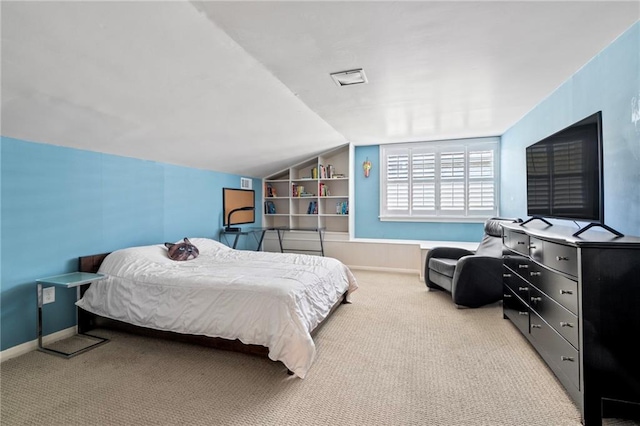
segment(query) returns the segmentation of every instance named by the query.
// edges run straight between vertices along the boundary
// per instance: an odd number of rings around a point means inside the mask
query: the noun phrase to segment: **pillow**
[[[197,258],[199,254],[199,249],[195,246],[185,237],[182,243],[172,243],[166,242],[165,245],[168,249],[168,257],[176,261],[184,261]]]

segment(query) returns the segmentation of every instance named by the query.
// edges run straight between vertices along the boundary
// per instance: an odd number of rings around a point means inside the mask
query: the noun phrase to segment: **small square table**
[[[220,235],[219,239],[222,243],[223,238],[228,246],[227,236],[234,236],[232,248],[236,250],[240,235],[252,235],[257,243],[256,251],[260,251],[262,247],[262,242],[263,242],[266,231],[270,230],[270,228],[250,227],[243,230],[235,231],[228,231],[223,228],[220,231]]]
[[[78,333],[76,334],[87,337],[97,342],[81,349],[71,352],[65,352],[54,349],[44,347],[42,343],[42,323],[43,289],[43,285],[50,285],[68,288],[77,287],[77,293],[76,300],[79,300],[81,286],[86,284],[105,279],[105,275],[101,274],[81,272],[74,272],[65,274],[42,278],[36,280],[37,286],[38,320],[38,350],[48,353],[66,358],[70,358],[74,356],[87,351],[103,344],[109,341],[109,339],[84,333]],[[76,317],[77,315],[77,307],[76,309]]]

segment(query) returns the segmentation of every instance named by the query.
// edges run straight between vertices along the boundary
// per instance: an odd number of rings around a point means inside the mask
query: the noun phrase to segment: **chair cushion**
[[[429,269],[433,270],[443,275],[453,278],[457,261],[456,259],[438,258],[431,258],[428,265]]]

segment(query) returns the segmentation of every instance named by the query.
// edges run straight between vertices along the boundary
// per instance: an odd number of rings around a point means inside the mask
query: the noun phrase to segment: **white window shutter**
[[[380,145],[381,158],[384,164],[381,179],[381,218],[406,217],[428,218],[433,217],[453,219],[471,217],[488,217],[498,215],[498,170],[499,166],[497,158],[499,138],[481,138],[475,139],[387,145]],[[571,185],[569,172],[562,184]]]
[[[412,183],[411,188],[412,212],[417,215],[424,214],[434,214],[436,210],[436,154],[433,152],[417,152],[412,154],[411,169]]]

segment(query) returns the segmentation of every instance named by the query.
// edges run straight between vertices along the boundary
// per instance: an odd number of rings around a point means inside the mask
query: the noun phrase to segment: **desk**
[[[40,279],[36,279],[37,287],[38,321],[38,350],[65,358],[69,358],[94,348],[107,342],[109,339],[104,338],[84,333],[78,333],[78,335],[87,337],[97,342],[83,348],[69,353],[47,348],[42,345],[42,323],[43,289],[43,285],[49,285],[58,286],[66,288],[77,288],[77,299],[80,299],[80,289],[82,285],[101,280],[106,278],[106,275],[82,272],[75,272]]]
[[[264,228],[252,227],[237,231],[226,231],[223,227],[220,231],[220,235],[219,240],[222,242],[223,237],[227,245],[229,246],[227,236],[235,236],[233,243],[231,247],[236,250],[239,239],[241,235],[252,235],[258,244],[256,250],[257,251],[261,251],[262,244],[266,231],[270,230],[270,228]]]
[[[290,231],[296,231],[317,232],[318,234],[320,246],[320,250],[298,250],[296,251],[315,252],[319,252],[324,257],[324,232],[326,228],[322,227],[308,227],[310,228],[300,227],[293,228],[291,227],[274,227],[267,230],[275,230],[277,233],[281,252],[283,253],[287,250],[283,246],[283,240],[285,232]]]

